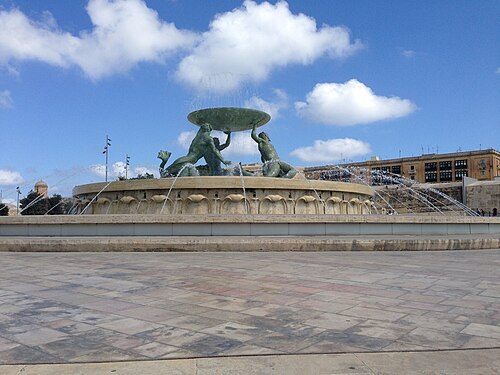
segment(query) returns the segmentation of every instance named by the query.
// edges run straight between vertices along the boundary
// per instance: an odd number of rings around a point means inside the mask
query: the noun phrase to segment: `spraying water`
[[[193,164],[187,163],[186,164],[182,166],[178,173],[175,177],[169,189],[165,200],[160,211],[160,214],[162,214],[169,197],[174,186],[177,180],[181,175],[185,168],[186,169],[187,167],[191,168],[195,166],[191,165]]]
[[[402,191],[423,205],[428,209],[442,215],[447,215],[443,211],[444,207],[451,212],[474,216],[478,214],[462,203],[437,189],[419,183],[403,176],[386,171],[376,170],[369,170],[365,168],[333,166],[329,169],[333,172],[334,170],[343,171],[343,174],[338,173],[331,173],[326,176],[329,180],[333,180],[348,181],[352,178],[368,186],[379,185],[386,185],[387,190],[381,191],[374,189],[376,196],[385,203],[385,205],[395,212],[397,212],[387,199],[384,198],[383,193],[390,197],[390,199],[395,201],[408,212],[413,213],[419,213],[414,210],[416,207],[411,208],[396,196],[398,194],[391,194],[391,190],[387,185],[400,187]]]
[[[113,181],[110,181],[97,193],[87,205],[80,213],[80,215],[84,214],[84,213],[87,209],[98,197]]]
[[[318,199],[321,203],[323,205],[324,211],[325,213],[326,211],[326,204],[325,202],[317,191],[311,183],[306,177],[304,174],[299,171],[297,171],[298,174],[303,177],[304,180],[307,181],[308,185],[310,186],[311,190],[313,190]]]
[[[367,186],[370,186],[367,182],[360,177],[353,173],[348,169],[343,167],[338,166],[334,166],[336,167],[352,176],[363,184]],[[375,194],[381,198],[387,205],[390,209],[396,212],[396,211],[392,205],[386,200],[376,191],[374,189]]]
[[[242,187],[243,191],[245,208],[246,214],[248,214],[249,213],[247,200],[245,187],[244,180],[243,170],[241,164],[242,163],[238,163],[239,170],[241,178],[242,183]]]

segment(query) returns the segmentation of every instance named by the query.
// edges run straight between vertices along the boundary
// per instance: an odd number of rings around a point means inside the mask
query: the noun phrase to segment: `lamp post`
[[[18,216],[19,212],[19,206],[20,196],[21,192],[19,187],[20,186],[16,187],[17,196],[17,200],[16,213]]]
[[[106,134],[106,143],[104,149],[103,154],[105,154],[105,180],[107,183],[108,175],[108,158],[109,148],[111,145],[111,139]]]

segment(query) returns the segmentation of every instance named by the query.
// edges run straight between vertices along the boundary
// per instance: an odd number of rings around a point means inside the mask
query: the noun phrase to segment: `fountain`
[[[187,118],[200,128],[187,153],[168,164],[171,153],[162,149],[159,153],[161,178],[124,180],[76,186],[73,191],[75,203],[72,209],[73,215],[0,218],[0,251],[253,251],[274,250],[278,251],[363,250],[437,250],[498,248],[500,244],[500,218],[471,217],[471,210],[431,189],[427,189],[425,195],[421,188],[399,177],[371,171],[354,171],[340,166],[332,167],[332,175],[340,176],[340,181],[322,180],[309,180],[295,168],[280,158],[267,133],[255,131],[271,119],[265,112],[242,108],[210,108],[192,112]],[[221,152],[231,141],[231,132],[250,130],[252,139],[258,144],[262,165],[258,171],[249,171],[239,164],[225,160]],[[385,186],[396,186],[424,207],[408,206],[402,195],[397,195]],[[225,132],[228,136],[223,144],[210,135],[213,128]],[[455,208],[450,215],[445,209],[453,204]],[[207,165],[196,165],[203,158]]]
[[[173,215],[212,214],[371,214],[373,191],[370,187],[357,183],[308,180],[304,177],[300,178],[297,170],[279,157],[268,135],[264,132],[257,134],[256,129],[268,123],[271,118],[267,113],[253,109],[243,108],[222,107],[197,110],[188,115],[188,120],[200,128],[190,146],[187,155],[179,157],[169,165],[170,152],[161,150],[157,156],[161,159],[160,170],[161,179],[127,180],[81,185],[74,188],[73,195],[79,202],[76,212],[82,214],[150,214]],[[230,161],[224,159],[221,152],[229,144],[231,133],[246,130],[252,130],[251,136],[258,145],[263,165],[262,176],[247,171],[238,163],[232,168],[221,168],[221,164],[230,165]],[[228,138],[222,146],[218,139],[211,136],[212,129],[225,132]],[[202,157],[206,160],[207,166],[194,166]]]

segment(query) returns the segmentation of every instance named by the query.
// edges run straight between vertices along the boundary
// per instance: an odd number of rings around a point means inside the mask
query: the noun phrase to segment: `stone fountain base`
[[[73,190],[73,194],[78,201],[77,213],[92,214],[154,214],[177,215],[208,214],[317,214],[372,214],[372,188],[359,184],[327,181],[257,177],[240,177],[204,176],[202,177],[192,177],[134,180],[116,181],[109,183],[98,183],[76,186]]]

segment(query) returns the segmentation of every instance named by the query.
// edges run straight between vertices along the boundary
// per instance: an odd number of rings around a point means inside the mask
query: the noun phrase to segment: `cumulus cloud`
[[[46,12],[40,21],[31,20],[19,10],[0,11],[0,64],[10,69],[12,61],[32,60],[44,62],[55,66],[66,67],[77,65],[92,79],[97,80],[113,74],[125,72],[140,62],[162,62],[166,56],[182,48],[190,47],[196,39],[196,35],[189,31],[177,29],[173,23],[162,22],[159,18],[157,12],[151,9],[141,0],[89,0],[87,7],[87,11],[93,25],[91,30],[81,32],[77,37],[60,29],[50,13]]]
[[[20,173],[16,171],[7,170],[3,169],[0,169],[0,185],[17,185],[21,184],[25,181],[24,180]]]
[[[134,177],[137,175],[143,175],[147,173],[150,174],[154,175],[155,177],[159,177],[159,173],[158,170],[154,170],[150,168],[142,166],[137,166],[139,167],[133,167]]]
[[[388,97],[375,95],[372,89],[355,79],[342,83],[322,83],[316,84],[312,91],[307,94],[305,102],[296,102],[295,107],[298,114],[303,117],[312,121],[329,125],[349,126],[359,124],[366,124],[378,121],[393,119],[405,116],[411,113],[416,109],[416,105],[409,100],[396,97]]]
[[[115,176],[125,176],[125,168],[126,164],[123,162],[115,162],[112,166],[112,174]]]
[[[90,165],[89,170],[90,172],[100,177],[105,177],[105,171],[106,169],[105,165],[101,164]]]
[[[369,154],[371,151],[370,145],[367,143],[359,140],[348,138],[340,138],[342,139],[319,140],[315,140],[312,146],[308,146],[295,149],[290,154],[305,162],[331,163],[345,158],[347,159],[351,159]]]
[[[239,132],[231,135],[231,141],[230,146],[226,149],[222,151],[224,155],[227,155],[228,157],[235,156],[250,156],[259,154],[257,144],[251,137],[249,132]],[[221,142],[225,141],[225,134],[221,133],[219,137],[221,140]]]
[[[211,23],[208,31],[203,34],[200,42],[189,55],[182,60],[177,71],[177,78],[200,91],[227,92],[236,89],[244,82],[260,82],[266,79],[272,70],[292,64],[310,64],[320,57],[326,55],[335,58],[343,58],[352,54],[363,46],[360,41],[351,41],[349,30],[344,27],[333,27],[326,25],[318,28],[315,19],[303,14],[293,14],[285,1],[280,1],[273,5],[268,2],[258,3],[246,0],[241,7],[228,12],[217,15]]]
[[[288,97],[285,91],[280,89],[274,89],[275,99],[271,101],[267,101],[257,96],[253,96],[249,99],[245,101],[244,106],[248,108],[257,109],[265,112],[269,114],[273,118],[279,117],[279,111],[287,107],[288,105]]]
[[[259,154],[256,142],[252,140],[249,132],[239,132],[231,134],[231,139],[230,146],[221,152],[226,156],[246,156]],[[177,142],[183,149],[188,150],[189,147],[196,134],[196,131],[184,131],[186,132],[181,132],[177,139]],[[211,135],[218,138],[221,144],[225,143],[227,135],[219,131],[213,131]]]
[[[10,91],[6,90],[2,91],[0,91],[0,108],[11,108],[13,105],[13,101],[11,96]]]

